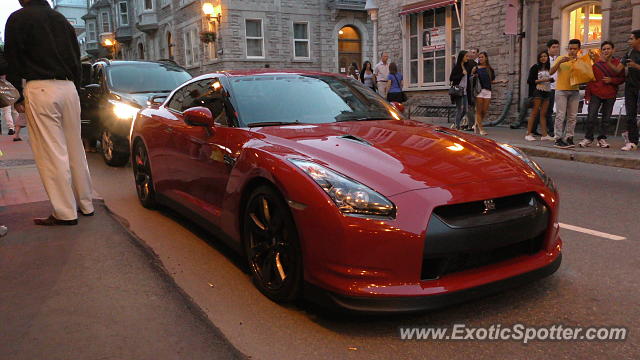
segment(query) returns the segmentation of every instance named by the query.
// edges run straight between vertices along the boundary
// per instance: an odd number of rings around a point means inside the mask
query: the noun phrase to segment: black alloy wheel
[[[302,276],[302,257],[296,228],[292,216],[286,203],[278,192],[272,186],[262,185],[253,190],[246,203],[243,218],[243,243],[253,281],[257,288],[268,297],[277,302],[289,302],[297,299],[301,292]]]
[[[144,144],[140,141],[138,141],[134,149],[133,166],[134,175],[137,193],[139,200],[144,207],[150,209],[155,208],[156,204],[155,191],[153,185],[151,170],[148,155]]]
[[[102,157],[107,165],[116,167],[123,166],[127,163],[128,159],[128,155],[126,151],[122,151],[121,139],[115,136],[107,129],[103,129],[100,136],[101,148]]]

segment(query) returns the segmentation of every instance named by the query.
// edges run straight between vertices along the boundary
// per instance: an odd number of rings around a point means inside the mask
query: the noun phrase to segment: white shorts
[[[482,89],[480,93],[477,96],[477,98],[490,99],[491,99],[491,90],[483,89]]]

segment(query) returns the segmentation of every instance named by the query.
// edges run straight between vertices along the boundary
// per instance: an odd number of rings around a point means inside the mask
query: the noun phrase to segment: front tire
[[[114,135],[107,129],[103,129],[100,136],[101,142],[101,150],[102,156],[104,160],[107,165],[115,167],[119,167],[123,166],[127,163],[129,156],[128,151],[122,150],[126,147],[122,144],[123,140],[118,137]]]
[[[138,198],[144,208],[153,209],[157,206],[156,197],[148,154],[144,145],[141,141],[138,141],[134,149],[133,164],[133,168],[134,176]]]
[[[272,186],[262,185],[252,191],[245,205],[243,216],[243,243],[250,271],[254,285],[266,296],[276,302],[290,302],[296,300],[301,292],[303,276],[302,256],[296,228],[288,206],[280,194]]]

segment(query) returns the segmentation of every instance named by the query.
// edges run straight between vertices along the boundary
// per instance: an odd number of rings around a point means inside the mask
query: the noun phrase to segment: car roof
[[[173,61],[171,60],[160,60],[154,61],[148,60],[150,61],[140,60],[109,60],[99,59],[96,63],[104,64],[109,67],[115,66],[128,65],[154,64],[159,65],[164,65],[184,70],[187,71],[185,69]]]
[[[197,77],[223,76],[230,77],[238,77],[258,75],[281,75],[285,74],[290,75],[308,75],[341,77],[345,76],[341,74],[317,71],[312,71],[289,69],[255,69],[253,70],[243,70],[223,71],[207,73]]]

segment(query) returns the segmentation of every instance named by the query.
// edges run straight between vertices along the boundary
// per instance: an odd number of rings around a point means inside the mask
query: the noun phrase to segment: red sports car
[[[274,301],[291,301],[303,295],[322,304],[369,312],[416,311],[452,304],[552,274],[561,263],[561,242],[558,232],[558,196],[553,183],[541,168],[516,148],[481,137],[405,119],[397,109],[358,81],[332,73],[254,71],[212,73],[195,78],[173,91],[165,101],[140,111],[131,129],[132,163],[139,199],[146,208],[161,204],[177,209],[246,256],[255,286]]]

